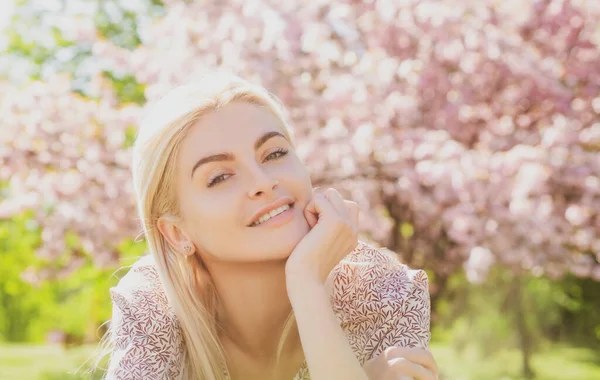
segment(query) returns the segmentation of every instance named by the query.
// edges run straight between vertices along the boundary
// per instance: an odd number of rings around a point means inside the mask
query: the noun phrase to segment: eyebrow
[[[212,162],[225,161],[233,161],[235,156],[231,153],[220,153],[201,158],[202,159],[198,160],[192,169],[191,173],[191,177],[193,177],[195,170],[204,164]],[[258,138],[254,144],[254,150],[257,150],[265,143],[270,139],[278,136],[288,140],[282,133],[276,131],[272,131],[264,134]]]

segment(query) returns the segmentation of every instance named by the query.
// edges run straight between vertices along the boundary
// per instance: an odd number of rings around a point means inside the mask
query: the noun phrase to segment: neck
[[[236,264],[226,263],[212,263],[207,266],[212,278],[219,300],[219,322],[222,338],[230,342],[243,352],[267,361],[274,359],[277,351],[284,325],[290,315],[292,308],[287,294],[285,274],[285,260],[269,262]],[[282,356],[292,352],[300,344],[296,327],[290,331],[282,352]]]

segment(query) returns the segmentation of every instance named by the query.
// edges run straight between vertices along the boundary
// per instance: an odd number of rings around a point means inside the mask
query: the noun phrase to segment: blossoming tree
[[[132,75],[145,86],[149,104],[171,86],[192,79],[208,67],[223,67],[264,85],[288,105],[300,152],[312,172],[315,185],[332,185],[344,190],[363,207],[363,231],[376,241],[400,253],[409,264],[428,267],[442,280],[463,265],[471,282],[481,281],[492,264],[558,277],[568,272],[600,279],[600,52],[600,5],[587,1],[413,1],[267,1],[193,2],[167,0],[165,16],[149,24],[140,32],[142,44],[132,50],[117,47],[106,39],[93,39],[93,22],[70,25],[70,36],[92,42],[92,59],[100,70]],[[51,259],[71,250],[74,263],[79,255],[90,254],[101,266],[115,262],[118,242],[139,232],[129,178],[129,139],[143,107],[119,103],[105,77],[95,75],[85,97],[72,93],[69,77],[58,76],[20,88],[5,83],[0,94],[0,176],[10,184],[10,194],[0,205],[3,218],[26,208],[35,209],[35,217],[43,229],[42,256]],[[77,235],[76,243],[66,245],[64,235]]]

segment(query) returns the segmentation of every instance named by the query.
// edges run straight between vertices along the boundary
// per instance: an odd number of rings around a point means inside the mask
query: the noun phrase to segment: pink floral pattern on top
[[[327,281],[332,307],[343,329],[354,352],[361,364],[376,356],[390,346],[418,347],[427,348],[430,337],[430,308],[427,277],[424,271],[412,270],[398,261],[393,253],[359,242],[355,250],[334,268]],[[151,256],[147,256],[140,259],[110,292],[113,303],[112,336],[113,349],[107,375],[109,380],[145,380],[182,379],[182,369],[185,353],[182,334],[175,315],[169,305]],[[293,380],[310,380],[310,375],[305,361]]]

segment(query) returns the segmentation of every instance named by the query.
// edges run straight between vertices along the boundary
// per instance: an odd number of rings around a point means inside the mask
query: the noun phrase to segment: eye
[[[284,156],[287,155],[288,151],[287,149],[282,148],[278,148],[278,149],[270,153],[265,159],[266,160],[271,160],[279,158]]]
[[[209,187],[209,188],[225,180],[228,175],[228,174],[223,173],[215,177],[213,177],[210,179],[208,184],[207,187]]]

